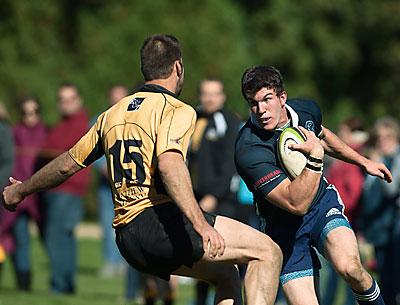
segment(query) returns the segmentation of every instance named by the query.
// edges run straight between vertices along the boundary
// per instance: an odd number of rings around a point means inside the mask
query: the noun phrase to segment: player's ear
[[[174,65],[175,65],[176,72],[178,77],[182,77],[181,76],[183,73],[183,68],[184,70],[183,65],[181,58],[180,60],[176,60]]]
[[[287,98],[287,94],[286,91],[282,91],[282,92],[279,97],[280,102],[282,107],[284,107],[284,106],[286,103]]]

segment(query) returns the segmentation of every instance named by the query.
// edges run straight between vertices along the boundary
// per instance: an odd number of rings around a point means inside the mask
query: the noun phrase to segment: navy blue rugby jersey
[[[237,170],[249,189],[253,193],[256,205],[258,210],[261,215],[272,222],[294,217],[299,217],[273,205],[266,199],[266,195],[287,177],[282,166],[279,161],[277,149],[277,142],[282,130],[277,130],[269,132],[258,127],[254,124],[250,118],[241,129],[237,137],[235,148],[235,162]],[[322,132],[322,115],[319,107],[313,100],[299,99],[288,99],[286,103],[286,108],[289,114],[290,120],[290,126],[303,126],[308,130],[313,131],[318,137]],[[326,188],[328,184],[325,178],[321,177],[319,188],[312,205],[315,205],[325,192]]]

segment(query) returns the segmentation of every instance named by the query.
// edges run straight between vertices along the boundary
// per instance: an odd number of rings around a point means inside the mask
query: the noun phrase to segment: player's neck
[[[145,84],[152,84],[160,86],[175,94],[176,94],[176,88],[177,86],[176,81],[173,81],[170,76],[169,78],[165,79],[157,79],[145,82]]]
[[[282,114],[280,118],[279,122],[277,126],[277,128],[281,128],[288,124],[290,122],[290,118],[288,114],[288,112],[286,108],[287,107],[285,107],[282,112]]]

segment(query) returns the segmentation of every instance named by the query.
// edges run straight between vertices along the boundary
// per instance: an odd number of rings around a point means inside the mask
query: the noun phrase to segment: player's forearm
[[[343,142],[343,141],[327,128],[323,127],[324,133],[325,136],[321,142],[323,146],[325,151],[328,155],[337,159],[363,167],[364,164],[367,159],[361,155],[349,146]]]
[[[206,221],[196,200],[193,193],[189,172],[181,156],[175,153],[169,153],[171,158],[166,158],[163,156],[159,157],[159,163],[158,165],[161,177],[168,194],[192,223],[195,228],[199,228],[204,225]],[[169,154],[168,152],[163,154]]]
[[[306,166],[302,171],[287,187],[288,200],[289,204],[293,207],[296,214],[302,215],[306,214],[309,208],[313,202],[318,190],[320,184],[323,166],[324,149],[321,145],[317,145],[310,151]]]
[[[56,186],[60,184],[66,180],[72,175],[81,169],[81,168],[71,157],[67,151],[50,162],[33,175],[33,176],[24,182],[19,186],[19,191],[21,195],[25,197],[35,192],[42,191]]]
[[[310,206],[311,206],[318,191],[321,179],[322,169],[317,172],[306,167],[302,171],[293,181],[286,179],[283,181],[273,190],[267,195],[267,199],[272,203],[277,206],[293,214],[301,216],[306,214]]]

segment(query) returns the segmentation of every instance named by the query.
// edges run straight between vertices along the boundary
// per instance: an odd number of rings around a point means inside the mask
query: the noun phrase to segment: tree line
[[[193,105],[197,105],[197,86],[202,77],[219,77],[225,82],[228,99],[228,107],[245,117],[247,113],[247,106],[240,93],[240,79],[245,68],[260,64],[273,65],[280,69],[284,77],[289,97],[312,97],[319,102],[325,115],[327,125],[335,126],[344,117],[359,115],[369,124],[380,115],[390,114],[400,117],[399,89],[400,85],[400,24],[395,16],[400,16],[400,2],[393,0],[342,0],[332,1],[310,0],[297,1],[289,0],[206,0],[202,1],[154,0],[150,1],[54,0],[27,1],[23,0],[0,0],[0,98],[11,108],[17,98],[27,95],[37,96],[42,102],[46,121],[51,124],[57,119],[56,98],[56,88],[63,81],[75,82],[80,86],[87,106],[92,114],[98,113],[107,107],[106,92],[109,86],[118,83],[124,84],[133,90],[142,82],[139,60],[139,49],[144,38],[155,33],[171,33],[179,38],[183,47],[186,76],[182,99]]]

